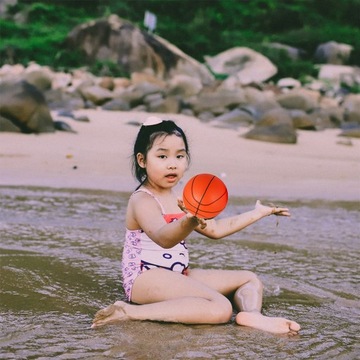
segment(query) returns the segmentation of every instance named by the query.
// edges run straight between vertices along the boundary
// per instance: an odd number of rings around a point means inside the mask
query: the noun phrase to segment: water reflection
[[[269,315],[290,317],[302,324],[301,336],[291,339],[236,326],[234,323],[218,326],[190,326],[149,322],[128,322],[95,330],[89,329],[93,315],[101,307],[124,297],[121,287],[120,271],[120,256],[122,248],[123,223],[128,194],[121,193],[31,188],[1,187],[0,192],[1,209],[0,222],[1,244],[1,263],[0,278],[1,284],[0,321],[2,325],[0,339],[1,359],[55,358],[64,359],[256,359],[336,359],[354,359],[359,353],[357,338],[360,317],[358,260],[360,255],[359,236],[360,217],[358,204],[349,202],[298,202],[286,203],[292,210],[292,219],[281,219],[278,227],[274,218],[270,217],[239,233],[215,242],[196,235],[190,242],[192,262],[206,268],[249,269],[259,274],[265,284],[264,312]],[[250,209],[256,199],[231,199],[225,215]]]

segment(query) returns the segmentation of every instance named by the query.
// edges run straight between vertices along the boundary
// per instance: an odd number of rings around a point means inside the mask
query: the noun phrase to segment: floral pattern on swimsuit
[[[165,249],[158,245],[148,237],[144,231],[140,229],[136,230],[130,230],[126,230],[122,261],[122,270],[123,286],[127,299],[131,302],[131,291],[135,280],[142,272],[156,268],[162,268],[186,274],[189,262],[189,256],[187,246],[185,240],[171,248]],[[186,214],[179,213],[177,214],[163,214],[164,218],[167,223],[178,220]]]

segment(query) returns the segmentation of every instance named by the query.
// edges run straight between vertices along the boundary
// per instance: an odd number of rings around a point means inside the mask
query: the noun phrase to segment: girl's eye
[[[186,156],[182,155],[178,155],[177,158],[180,159],[184,158]]]
[[[166,155],[159,155],[160,160],[161,159],[165,159],[166,157]]]

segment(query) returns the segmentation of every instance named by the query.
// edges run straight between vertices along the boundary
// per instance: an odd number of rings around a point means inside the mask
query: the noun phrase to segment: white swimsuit
[[[144,231],[140,229],[136,230],[130,230],[126,229],[125,239],[122,262],[122,269],[123,285],[126,296],[129,301],[131,300],[131,293],[133,284],[135,280],[142,272],[156,268],[162,268],[181,273],[185,275],[188,268],[189,260],[188,250],[184,240],[171,248],[165,249],[158,245],[148,237]],[[162,205],[158,199],[149,191],[145,189],[140,189],[133,193],[141,191],[145,192],[154,198],[160,206],[162,214],[166,222],[169,223],[177,220],[184,216],[186,213],[166,214]]]

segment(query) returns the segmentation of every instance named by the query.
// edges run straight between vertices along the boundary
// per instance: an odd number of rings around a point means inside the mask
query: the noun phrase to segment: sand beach
[[[237,130],[216,127],[211,124],[184,115],[164,114],[153,114],[162,118],[175,120],[184,130],[188,137],[192,157],[191,164],[183,183],[193,175],[205,172],[217,175],[226,183],[230,196],[253,197],[265,200],[275,199],[286,200],[337,200],[360,201],[360,139],[339,137],[341,129],[330,129],[315,132],[307,131],[298,131],[298,144],[277,144],[244,139],[241,135],[249,130],[245,127]],[[87,115],[91,122],[81,122],[53,115],[54,120],[65,120],[77,133],[58,131],[54,133],[36,135],[32,134],[0,133],[0,185],[92,189],[120,191],[132,191],[136,185],[131,173],[130,159],[133,143],[139,127],[133,124],[144,122],[150,114],[139,112],[113,112],[101,110],[79,110],[76,114]]]

